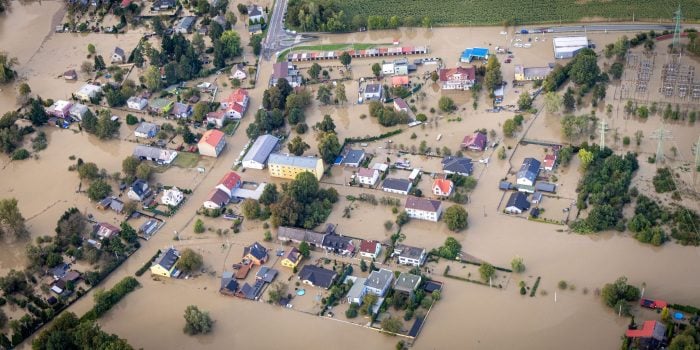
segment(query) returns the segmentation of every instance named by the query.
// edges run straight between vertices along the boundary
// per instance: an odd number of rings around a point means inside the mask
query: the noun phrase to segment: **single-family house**
[[[267,249],[258,242],[254,242],[252,245],[244,247],[243,258],[250,260],[252,264],[257,265],[262,265],[268,260],[268,256]]]
[[[170,111],[170,115],[176,118],[181,119],[185,119],[189,118],[192,114],[193,110],[191,105],[179,102],[175,102],[173,105],[172,109]]]
[[[136,96],[131,96],[127,101],[127,106],[129,109],[141,111],[145,109],[148,105],[148,100],[144,98]]]
[[[74,95],[78,100],[85,101],[89,101],[93,98],[97,96],[102,91],[102,87],[98,85],[94,85],[89,83],[82,86],[79,90],[74,93]]]
[[[156,124],[148,122],[141,122],[134,132],[135,137],[142,138],[152,138],[156,136],[160,129],[160,127]]]
[[[411,111],[410,107],[406,101],[401,98],[395,98],[393,102],[393,106],[394,110],[398,112],[402,112],[411,113]]]
[[[191,32],[193,28],[196,21],[196,17],[194,16],[186,16],[181,18],[181,19],[173,29],[176,33],[186,34]]]
[[[357,173],[356,178],[359,183],[364,185],[373,186],[375,185],[379,178],[379,171],[376,169],[360,168]]]
[[[282,226],[278,228],[278,240],[285,242],[293,242],[299,244],[302,242],[306,242],[313,247],[323,247],[324,238],[328,235],[334,233],[334,225],[328,224],[324,232],[319,232],[298,228]]]
[[[364,100],[368,101],[375,100],[381,100],[382,98],[383,92],[383,88],[381,84],[376,83],[366,84],[364,91]]]
[[[223,28],[226,28],[227,21],[226,21],[225,17],[221,15],[217,15],[210,20],[217,23]],[[216,1],[218,0],[213,0]],[[212,6],[214,6],[213,4]]]
[[[410,273],[402,272],[396,279],[394,283],[394,287],[395,293],[401,293],[406,294],[410,298],[412,297],[414,292],[420,284],[421,280],[421,276],[415,275]]]
[[[131,185],[129,190],[127,194],[128,198],[137,201],[142,201],[150,195],[151,191],[146,181],[141,179],[136,179]]]
[[[172,108],[173,108],[174,102],[164,98],[157,98],[149,101],[148,108],[149,112],[165,115],[169,113]]]
[[[211,129],[206,131],[203,135],[198,143],[199,154],[204,156],[217,157],[222,151],[225,146],[226,142],[223,132],[215,129]]]
[[[141,160],[147,160],[152,161],[158,164],[165,165],[170,164],[177,157],[178,153],[177,151],[142,145],[137,145],[131,155]]]
[[[292,269],[296,268],[299,264],[303,258],[303,256],[299,250],[295,247],[292,247],[289,251],[284,257],[281,262],[281,265],[289,268]]]
[[[247,78],[247,73],[244,65],[243,64],[239,64],[235,66],[234,66],[232,70],[233,72],[230,78],[233,79],[243,80]]]
[[[549,171],[553,171],[554,167],[556,163],[557,157],[555,154],[546,154],[543,161],[544,165],[544,170]]]
[[[641,328],[637,329],[628,329],[625,334],[626,337],[633,339],[635,344],[638,344],[638,349],[652,350],[661,349],[666,341],[667,327],[662,322],[654,320],[649,320],[644,322]]]
[[[162,252],[150,268],[152,274],[167,277],[178,277],[180,273],[175,267],[178,260],[181,254],[174,248],[170,248],[163,252]]]
[[[176,187],[172,187],[172,188],[165,190],[162,195],[161,199],[161,203],[165,205],[172,206],[174,207],[180,204],[184,198],[184,193]]]
[[[65,118],[70,116],[70,110],[73,104],[69,101],[63,100],[56,100],[46,111],[47,113],[58,118]]]
[[[71,69],[65,72],[64,71],[63,78],[66,80],[77,80],[78,76],[76,71],[75,69]]]
[[[50,270],[49,274],[56,280],[63,279],[70,270],[70,265],[69,265],[65,263],[60,263]]]
[[[394,274],[391,270],[385,269],[381,269],[372,271],[367,279],[366,279],[364,284],[366,293],[371,293],[379,297],[384,297],[388,291],[391,286],[394,279]]]
[[[319,181],[323,175],[324,169],[322,158],[312,157],[306,157],[280,154],[276,153],[271,153],[268,158],[268,169],[270,176],[289,179],[295,179],[298,174],[304,172],[309,172],[316,176]]]
[[[487,138],[486,134],[477,131],[474,134],[465,136],[460,146],[463,149],[468,149],[474,151],[484,151],[487,144]]]
[[[229,296],[234,296],[238,290],[238,283],[234,277],[233,272],[229,271],[224,271],[222,275],[221,281],[220,288],[219,292],[224,295]]]
[[[424,263],[427,255],[425,249],[423,248],[414,247],[400,244],[396,246],[393,253],[398,255],[398,263],[405,265],[420,266]]]
[[[272,283],[278,274],[278,270],[271,268],[267,266],[261,266],[260,270],[256,273],[256,282],[261,281],[265,283]]]
[[[474,65],[469,67],[461,67],[440,69],[438,75],[442,90],[469,90],[476,83],[476,69]]]
[[[382,184],[382,190],[386,192],[400,194],[404,195],[408,195],[409,192],[412,186],[412,182],[406,179],[386,178]]]
[[[244,168],[257,169],[262,170],[266,166],[268,158],[278,145],[279,139],[272,135],[266,134],[258,137],[245,155],[242,161],[242,165]]]
[[[256,5],[251,5],[249,6],[248,7],[248,15],[249,23],[256,23],[260,24],[266,22],[267,19],[265,10],[262,6]]]
[[[391,79],[391,83],[392,87],[408,87],[410,84],[410,80],[408,76],[406,75],[403,75],[399,76],[393,76]]]
[[[547,182],[537,182],[535,185],[535,190],[538,191],[550,193],[555,193],[556,191],[556,184]]]
[[[291,87],[297,87],[301,85],[301,75],[299,71],[296,66],[288,62],[282,62],[273,64],[273,71],[270,82],[270,86],[277,84],[278,79],[286,79]]]
[[[462,157],[457,157],[449,156],[442,159],[442,169],[444,173],[449,174],[455,174],[463,176],[470,176],[473,171],[473,164],[471,159]]]
[[[224,111],[226,116],[230,118],[237,119],[241,119],[247,109],[249,101],[249,95],[247,90],[239,88],[235,91],[231,93],[228,97],[221,102],[221,106]]]
[[[208,112],[206,116],[206,118],[207,124],[211,124],[213,125],[217,128],[222,128],[224,124],[225,118],[226,120],[225,112],[222,110],[218,110],[216,111]]]
[[[241,178],[236,172],[230,171],[225,175],[223,176],[216,186],[216,188],[221,190],[225,192],[231,198],[235,189],[240,187],[242,182],[241,183]]]
[[[520,214],[525,211],[526,211],[530,208],[530,204],[525,193],[517,191],[519,192],[512,192],[506,204],[505,208],[505,212],[511,214]]]
[[[151,10],[156,12],[161,11],[167,10],[175,8],[176,4],[176,0],[155,0],[152,5]]]
[[[345,166],[354,167],[359,167],[365,157],[365,153],[364,150],[352,150],[351,148],[343,158],[341,164]]]
[[[78,103],[74,103],[71,107],[69,112],[70,116],[74,118],[75,120],[82,121],[83,118],[88,111],[88,107],[85,105]]]
[[[306,265],[302,267],[302,268],[298,276],[301,281],[306,284],[313,286],[320,287],[326,289],[330,288],[335,280],[338,274],[333,270],[327,269],[313,265]]]
[[[440,197],[448,197],[453,193],[454,185],[452,181],[448,179],[436,178],[433,184],[433,194]]]
[[[115,47],[111,57],[111,62],[114,63],[124,63],[128,60],[127,59],[125,52],[122,48],[118,47]]]
[[[95,236],[101,240],[110,238],[119,234],[120,229],[108,223],[98,223],[94,228],[94,232]]]
[[[394,66],[393,62],[389,62],[387,63],[383,63],[382,66],[382,74],[385,75],[390,75],[394,74]]]
[[[543,195],[542,192],[534,192],[531,197],[531,198],[530,202],[533,204],[537,204],[541,203]]]
[[[208,196],[206,201],[204,201],[203,206],[208,209],[220,209],[229,203],[231,197],[227,193],[215,187]]]
[[[408,64],[408,60],[405,58],[402,58],[394,60],[393,65],[393,74],[396,75],[407,75],[409,70]]]
[[[441,201],[418,197],[410,196],[406,198],[405,210],[409,217],[411,218],[436,222],[438,221],[441,215],[442,211]]]
[[[342,236],[335,234],[329,234],[324,237],[323,241],[322,246],[326,251],[337,254],[346,256],[350,256],[354,254],[355,250],[355,246],[352,239],[348,237]]]
[[[380,253],[382,248],[381,243],[375,240],[362,240],[360,246],[360,256],[374,260],[378,257]]]
[[[540,168],[541,164],[537,159],[530,157],[525,158],[516,176],[516,184],[521,185],[530,186],[534,186],[536,180],[539,173]]]
[[[345,284],[349,279],[353,284],[347,294],[347,299],[348,303],[355,303],[361,306],[363,297],[365,293],[365,288],[364,283],[365,285],[366,278],[362,278],[353,276],[347,276]]]

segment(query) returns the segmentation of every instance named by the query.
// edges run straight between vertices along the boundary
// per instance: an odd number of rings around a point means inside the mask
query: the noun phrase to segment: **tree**
[[[150,66],[144,74],[144,78],[145,84],[149,91],[153,92],[161,89],[162,85],[161,75],[158,67]]]
[[[451,98],[446,96],[442,96],[439,100],[438,104],[440,109],[445,112],[450,112],[456,109],[454,102]]]
[[[200,269],[203,264],[203,260],[202,255],[189,248],[185,248],[181,253],[180,257],[177,261],[177,269],[182,271],[186,273],[191,273],[196,271]]]
[[[327,105],[331,103],[332,94],[331,90],[329,86],[325,84],[323,84],[319,86],[317,93],[317,100],[319,100],[322,104]]]
[[[25,220],[18,208],[18,201],[14,198],[0,200],[0,235],[11,234],[14,236],[19,237],[24,236],[27,232],[25,225]]]
[[[563,96],[562,101],[565,111],[569,112],[574,110],[575,108],[575,99],[573,94],[573,90],[569,87]]]
[[[495,268],[490,264],[485,262],[479,267],[479,270],[480,276],[483,282],[488,282],[495,276],[496,272]]]
[[[624,65],[620,62],[616,62],[611,65],[611,66],[608,71],[614,80],[619,80],[622,76],[624,69]]]
[[[336,125],[335,125],[333,120],[330,115],[324,115],[323,120],[315,125],[316,128],[322,132],[329,132],[334,133],[335,131]]]
[[[456,204],[449,207],[444,213],[443,218],[447,224],[448,228],[453,231],[460,231],[468,226],[468,214],[464,207],[460,205]]]
[[[200,55],[204,53],[206,48],[206,47],[203,36],[200,33],[196,32],[192,37],[191,42],[192,46],[197,54]]]
[[[288,288],[287,284],[280,281],[277,281],[270,286],[270,290],[268,294],[269,299],[268,300],[274,304],[277,304],[282,298],[286,297],[287,293],[287,288]]]
[[[80,179],[84,179],[93,180],[98,178],[99,176],[99,169],[95,163],[89,162],[88,163],[84,163],[78,166],[77,169],[79,176]]]
[[[202,122],[210,111],[208,103],[204,101],[200,101],[194,106],[193,111],[192,117],[195,121],[199,122]]]
[[[25,102],[31,92],[31,90],[30,86],[26,83],[21,83],[18,89],[19,96],[24,100]]]
[[[302,241],[299,246],[299,251],[301,255],[305,258],[308,258],[310,255],[310,246],[306,241]]]
[[[580,149],[578,155],[581,162],[581,167],[585,170],[592,161],[594,157],[593,153],[592,152],[585,149]]]
[[[642,131],[641,130],[637,130],[634,135],[637,147],[638,145],[639,147],[644,136]]]
[[[95,45],[94,45],[91,43],[89,43],[87,47],[88,52],[90,55],[94,55],[96,52],[96,50]]]
[[[304,152],[310,148],[311,147],[300,138],[302,137],[296,136],[295,138],[291,140],[291,142],[287,144],[287,145],[289,152],[297,156],[301,156]]]
[[[102,110],[98,119],[97,120],[97,124],[94,133],[98,138],[103,139],[111,138],[114,134],[118,132],[119,127],[119,123],[111,120],[110,110]]]
[[[278,194],[277,190],[277,186],[274,184],[266,184],[262,193],[259,199],[259,203],[265,205],[270,205],[276,202],[277,202],[279,194]]]
[[[194,232],[197,233],[201,233],[205,232],[205,228],[204,223],[201,219],[197,219],[194,226]]]
[[[517,256],[512,259],[511,263],[511,267],[514,273],[521,273],[525,271],[525,265],[522,257]]]
[[[378,78],[381,75],[382,69],[381,65],[378,63],[374,63],[371,68],[374,75],[374,76]]]
[[[578,85],[584,85],[593,86],[593,85],[600,74],[600,70],[597,64],[597,59],[594,53],[590,53],[582,51],[572,60],[569,72],[569,76],[572,82]]]
[[[344,52],[340,55],[339,59],[342,65],[343,64],[346,68],[349,64],[350,65],[352,59],[349,53],[348,52]]]
[[[42,103],[39,99],[32,99],[30,103],[31,107],[26,117],[31,121],[33,125],[37,126],[41,126],[45,124],[48,120],[48,116]]]
[[[248,198],[249,199],[244,200],[241,206],[242,207],[242,211],[246,219],[255,219],[259,217],[260,215],[260,206],[258,202],[256,200]]]
[[[462,249],[462,245],[453,237],[448,237],[442,246],[438,248],[438,255],[444,258],[452,260],[456,259],[460,254]]]
[[[320,65],[317,63],[315,61],[307,71],[310,77],[315,80],[318,79],[318,75],[319,76],[322,69]]]
[[[209,315],[209,313],[205,311],[200,311],[198,307],[193,305],[189,305],[186,309],[184,314],[185,322],[185,326],[183,330],[187,335],[205,334],[211,332],[213,325],[213,321]]]
[[[601,291],[601,298],[606,305],[610,307],[616,307],[620,301],[625,302],[630,302],[638,300],[641,294],[639,289],[632,285],[627,285],[627,277],[619,277],[613,284],[609,283],[604,286]]]
[[[240,38],[238,33],[232,30],[228,30],[223,32],[219,40],[223,45],[224,50],[226,58],[232,58],[241,55]]]
[[[256,35],[252,35],[250,39],[249,46],[253,48],[253,53],[257,56],[259,56],[261,52],[262,48],[262,44],[263,36],[259,34],[254,34]]]
[[[110,185],[104,181],[100,179],[92,182],[87,191],[87,194],[90,199],[94,201],[98,201],[103,199],[112,193],[112,189]]]
[[[400,227],[409,222],[410,218],[406,212],[405,211],[401,211],[397,216],[396,220],[396,224]]]
[[[136,175],[136,171],[138,166],[140,162],[139,159],[136,158],[132,156],[127,156],[122,162],[122,172],[126,175],[132,177]]]
[[[529,110],[532,106],[533,101],[531,97],[529,92],[525,91],[523,91],[519,97],[518,102],[518,106],[520,110],[525,111]]]
[[[327,164],[332,164],[340,152],[342,148],[335,133],[330,132],[328,133],[324,133],[318,143],[318,150],[321,157]]]
[[[147,163],[145,162],[141,162],[137,167],[135,172],[135,176],[140,179],[147,181],[150,179],[153,170],[151,166]]]
[[[544,100],[545,110],[550,114],[558,112],[563,103],[562,99],[563,98],[553,91],[549,91],[544,96]]]
[[[382,330],[392,333],[398,333],[402,330],[403,326],[403,323],[399,318],[395,317],[388,317],[381,321]]]
[[[339,82],[336,87],[335,91],[336,99],[341,105],[347,102],[347,98],[345,89],[345,85],[341,82]]]
[[[238,3],[240,4],[237,4],[237,8],[240,14],[243,15],[247,15],[248,13],[248,9],[246,5],[242,3]]]
[[[5,53],[0,52],[0,85],[12,81],[16,76],[16,72],[11,68],[18,64],[17,58],[11,57]]]
[[[512,137],[514,134],[517,128],[517,126],[514,120],[512,119],[507,119],[504,123],[502,128],[503,132],[506,137]]]
[[[486,91],[493,92],[501,84],[503,79],[500,64],[497,59],[496,55],[489,55],[486,67],[486,72],[484,78],[484,87],[488,90]]]

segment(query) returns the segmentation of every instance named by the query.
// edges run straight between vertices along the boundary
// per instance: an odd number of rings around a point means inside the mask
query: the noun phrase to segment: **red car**
[[[508,57],[505,61],[505,63],[511,63],[511,59],[509,58]]]

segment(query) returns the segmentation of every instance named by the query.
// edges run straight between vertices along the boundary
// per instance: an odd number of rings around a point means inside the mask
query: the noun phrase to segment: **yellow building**
[[[546,67],[525,67],[521,65],[516,65],[514,71],[514,79],[517,81],[527,81],[544,80],[553,69],[553,64],[551,64]]]
[[[298,266],[301,261],[303,257],[299,250],[295,247],[293,247],[281,262],[281,265],[288,268],[293,269]]]
[[[304,172],[310,172],[315,175],[319,181],[323,175],[324,169],[322,159],[314,157],[290,156],[279,154],[270,154],[268,161],[268,168],[270,176],[289,179],[295,179],[298,174]]]
[[[168,250],[162,253],[156,260],[150,269],[152,274],[167,277],[176,277],[179,275],[179,271],[175,268],[177,260],[179,259],[179,252],[173,248],[169,248]]]

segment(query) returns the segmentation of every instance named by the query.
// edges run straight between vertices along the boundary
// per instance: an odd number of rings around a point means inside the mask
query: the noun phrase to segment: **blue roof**
[[[517,178],[526,178],[533,182],[535,181],[539,172],[541,164],[537,159],[529,157],[530,158],[525,158],[521,167],[517,174]]]
[[[365,154],[366,153],[362,150],[350,150],[343,159],[342,162],[344,164],[359,164],[360,161],[364,158]]]
[[[511,207],[515,207],[523,211],[529,209],[530,205],[529,201],[527,200],[527,196],[521,192],[513,192],[509,198],[509,199],[506,205],[506,208]]]
[[[461,59],[464,60],[470,61],[474,58],[485,59],[488,55],[488,48],[468,48],[461,54]]]

